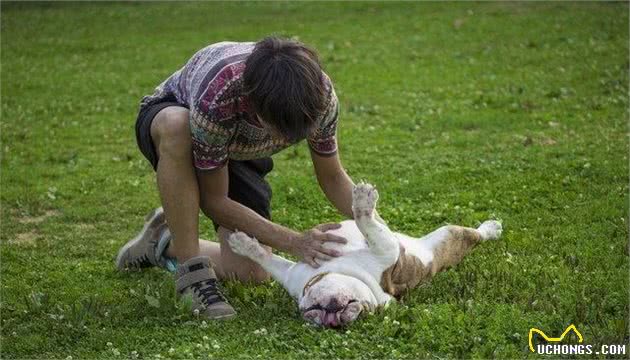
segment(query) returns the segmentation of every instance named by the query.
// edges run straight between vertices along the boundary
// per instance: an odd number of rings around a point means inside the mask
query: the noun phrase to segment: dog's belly
[[[356,251],[369,248],[365,239],[365,238],[358,228],[354,220],[347,220],[340,223],[341,227],[338,229],[326,231],[329,233],[345,238],[347,241],[346,245],[332,242],[328,242],[324,244],[324,247],[330,249],[334,249],[342,252],[342,254]]]
[[[442,238],[435,236],[426,236],[420,239],[415,238],[399,233],[394,233],[400,243],[405,249],[407,254],[412,255],[418,258],[425,266],[431,263],[433,259],[433,253],[431,249],[434,240],[436,241]]]
[[[392,233],[396,241],[402,249],[399,258],[388,265],[381,262],[378,256],[373,256],[370,251],[366,239],[353,220],[341,222],[341,228],[329,232],[347,239],[347,244],[328,243],[325,247],[342,251],[342,256],[333,259],[325,263],[323,267],[327,271],[337,272],[337,268],[353,271],[345,274],[364,279],[368,278],[376,282],[377,286],[371,286],[374,292],[375,287],[392,296],[397,296],[409,289],[413,288],[427,276],[428,266],[434,258],[431,250],[427,245],[432,243],[430,235],[424,238],[430,241],[424,242],[401,233]],[[357,271],[366,276],[358,276]],[[380,305],[384,301],[378,301]]]
[[[343,237],[348,240],[347,244],[341,244],[329,242],[324,245],[326,248],[338,250],[343,253],[347,253],[369,248],[365,238],[358,228],[354,220],[347,220],[340,223],[342,228],[327,231],[333,234]],[[440,233],[432,233],[420,239],[415,238],[399,233],[394,233],[397,240],[406,250],[408,254],[418,257],[423,264],[428,265],[433,259],[433,254],[431,250],[434,241],[440,240],[444,235]]]

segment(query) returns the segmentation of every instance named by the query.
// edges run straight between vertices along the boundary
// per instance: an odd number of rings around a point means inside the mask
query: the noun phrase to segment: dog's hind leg
[[[259,264],[264,270],[270,273],[273,278],[286,288],[288,284],[287,279],[288,271],[295,263],[291,261],[274,254],[269,254],[258,242],[255,238],[253,238],[242,232],[234,232],[228,237],[228,242],[232,250],[239,255],[244,256]]]
[[[481,241],[492,240],[498,239],[501,235],[502,231],[502,225],[497,221],[491,220],[484,222],[478,229],[452,225],[444,226],[429,234],[421,239],[422,246],[432,254],[432,258],[430,267],[433,274],[455,265],[462,261],[465,255]]]
[[[384,222],[379,222],[376,218],[375,208],[378,197],[378,191],[371,185],[362,183],[355,186],[353,190],[353,200],[352,209],[357,226],[366,239],[371,252],[379,256],[391,257],[394,262],[399,255],[399,243],[395,236]]]

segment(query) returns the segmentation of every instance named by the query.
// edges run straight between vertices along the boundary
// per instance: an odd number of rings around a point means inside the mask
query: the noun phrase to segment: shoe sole
[[[238,314],[236,313],[232,313],[234,314],[229,314],[216,316],[212,317],[208,317],[205,319],[212,320],[228,320],[233,318]]]
[[[164,213],[162,208],[160,207],[147,215],[145,219],[145,223],[143,228],[138,234],[135,238],[126,243],[120,250],[117,256],[116,261],[116,266],[119,271],[132,270],[138,270],[135,268],[127,268],[124,264],[123,260],[129,248],[133,246],[143,239],[144,236],[148,229],[157,225],[158,225],[164,221]]]

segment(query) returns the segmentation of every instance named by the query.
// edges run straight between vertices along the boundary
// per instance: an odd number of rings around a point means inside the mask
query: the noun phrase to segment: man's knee
[[[189,111],[182,107],[167,107],[160,111],[155,117],[151,126],[151,135],[156,149],[162,157],[163,155],[179,157],[184,156],[190,156],[192,141],[189,122]]]

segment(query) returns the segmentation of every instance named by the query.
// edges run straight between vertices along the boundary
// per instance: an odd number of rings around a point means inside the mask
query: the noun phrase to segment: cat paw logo
[[[548,337],[542,330],[535,328],[530,329],[528,338],[529,340],[529,349],[535,353],[536,351],[533,344],[533,337],[534,333],[540,334],[545,341],[550,342],[560,342],[567,336],[569,332],[573,331],[576,335],[579,343],[583,343],[583,337],[581,333],[577,329],[574,324],[569,325],[559,337]]]

